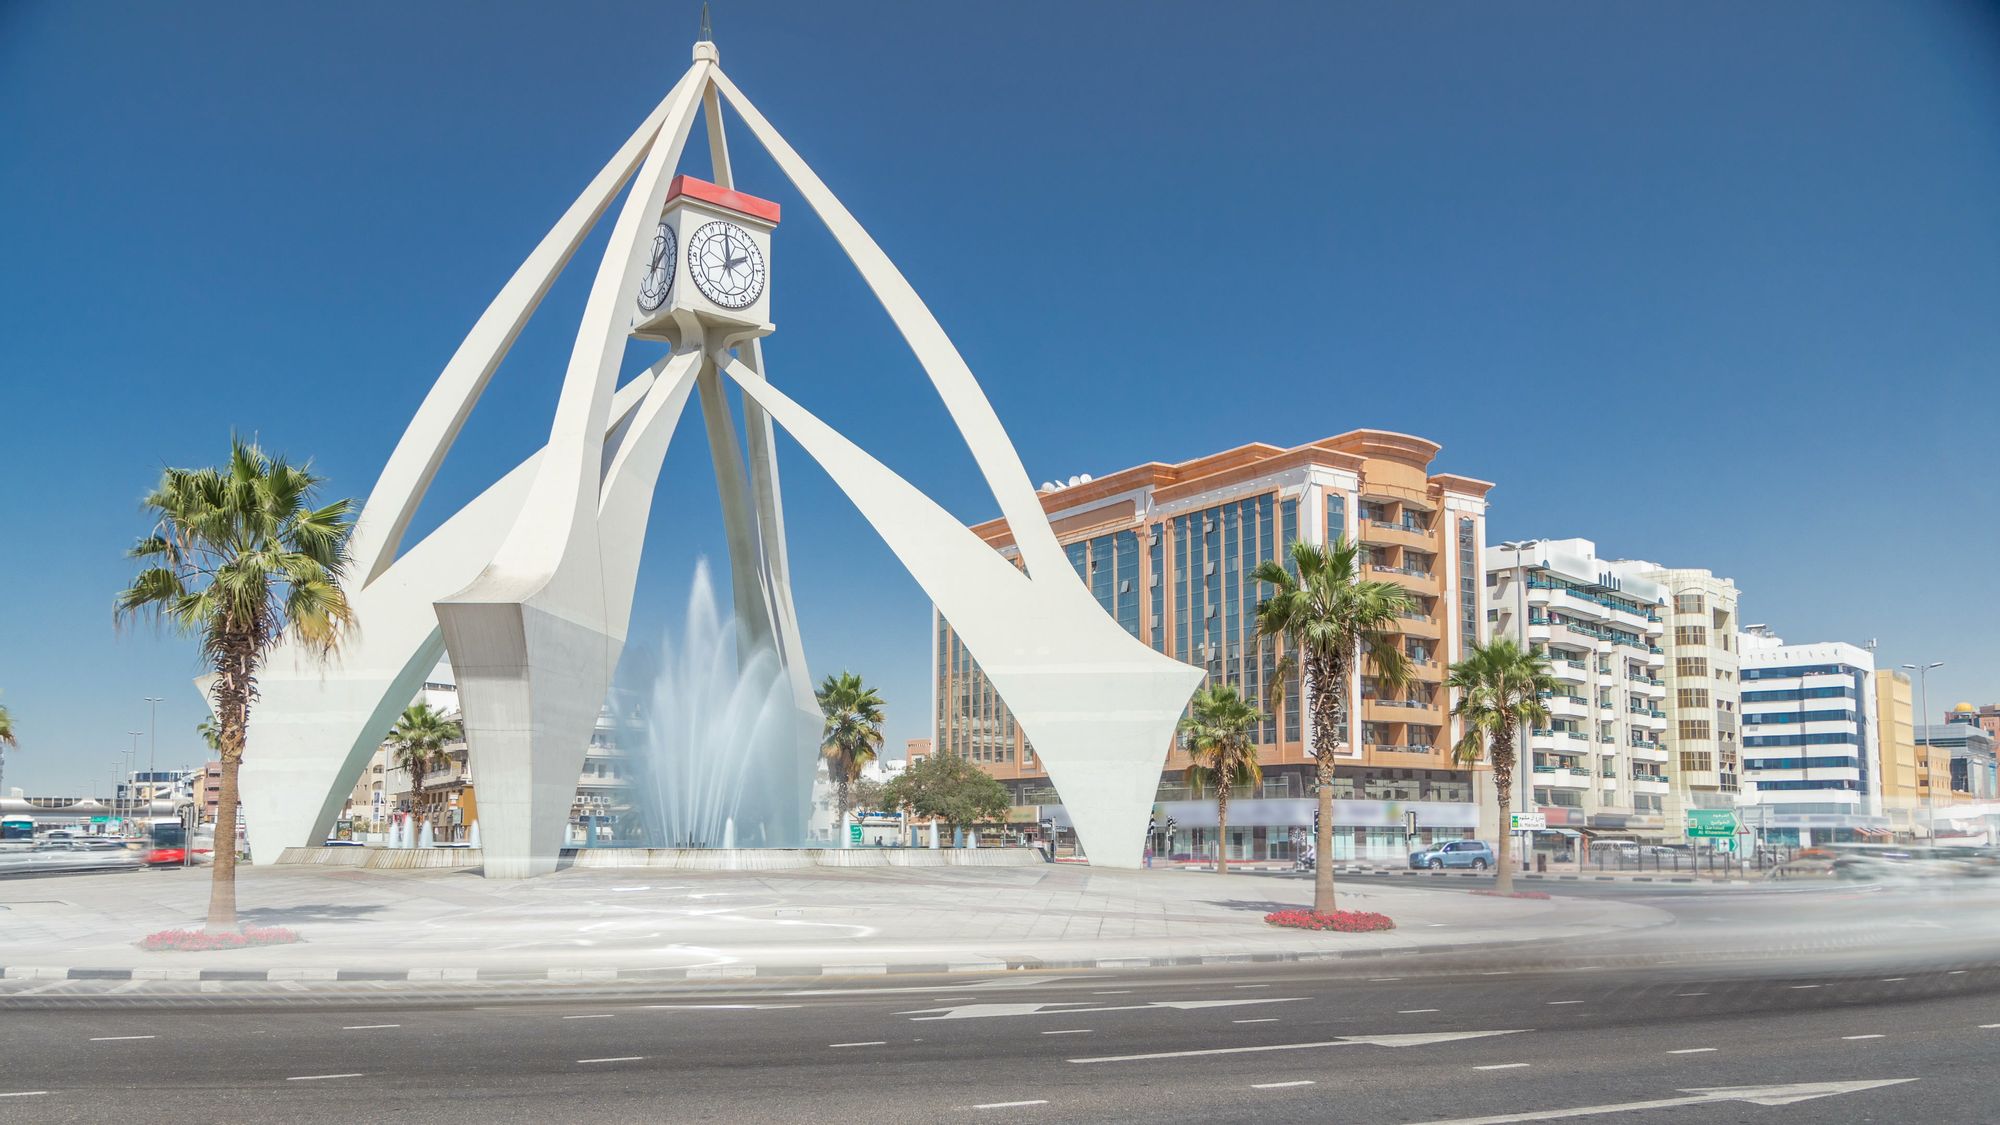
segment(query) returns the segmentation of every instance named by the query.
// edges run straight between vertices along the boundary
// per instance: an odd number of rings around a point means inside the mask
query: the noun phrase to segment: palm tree
[[[850,809],[851,785],[859,778],[864,767],[875,759],[883,741],[882,727],[884,702],[873,688],[866,687],[858,674],[843,672],[837,676],[829,675],[816,692],[824,717],[822,752],[836,790],[837,823],[843,823]]]
[[[213,932],[236,927],[235,867],[239,772],[261,663],[288,634],[323,658],[336,650],[354,618],[343,588],[352,520],[349,499],[313,507],[321,477],[233,436],[228,464],[219,468],[168,468],[144,502],[156,525],[127,553],[144,567],[114,603],[120,621],[143,615],[197,639],[216,676],[209,692],[219,732],[221,770],[208,927]]]
[[[18,746],[10,713],[4,705],[0,705],[0,780],[4,780],[5,751]],[[0,795],[4,795],[5,791],[4,787],[0,787]]]
[[[197,723],[197,734],[212,753],[220,753],[222,746],[220,729],[212,719],[204,719]]]
[[[1454,751],[1461,763],[1474,764],[1484,751],[1491,762],[1498,803],[1497,891],[1505,895],[1513,892],[1510,822],[1512,777],[1516,766],[1517,731],[1523,726],[1531,729],[1550,718],[1543,698],[1558,688],[1544,655],[1523,649],[1511,638],[1499,638],[1484,646],[1475,645],[1465,658],[1451,666],[1448,685],[1458,697],[1452,711],[1461,718],[1464,732]]]
[[[1263,777],[1251,731],[1266,717],[1233,686],[1225,684],[1203,688],[1193,696],[1190,713],[1179,724],[1183,747],[1193,760],[1185,772],[1186,781],[1196,796],[1211,786],[1216,793],[1218,822],[1217,874],[1226,873],[1228,804],[1235,786],[1257,786]]]
[[[1261,563],[1250,576],[1273,590],[1257,607],[1259,636],[1278,639],[1295,652],[1284,659],[1301,661],[1316,765],[1317,816],[1314,911],[1324,913],[1335,910],[1331,859],[1334,752],[1347,711],[1346,692],[1349,678],[1362,656],[1372,662],[1375,679],[1386,690],[1399,693],[1409,681],[1409,664],[1395,636],[1400,617],[1417,612],[1414,597],[1395,584],[1360,579],[1360,548],[1341,535],[1327,549],[1302,540],[1291,544],[1289,568],[1272,559]]]
[[[425,787],[425,775],[434,767],[442,768],[451,762],[446,747],[464,738],[462,724],[456,716],[443,713],[424,701],[417,701],[408,706],[401,715],[387,737],[393,764],[408,771],[412,780],[412,810],[421,806]]]

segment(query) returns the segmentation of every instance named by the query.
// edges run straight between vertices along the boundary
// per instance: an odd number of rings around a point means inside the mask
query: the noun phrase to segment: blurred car
[[[29,848],[11,847],[0,853],[0,874],[42,874],[137,869],[143,865],[142,852],[119,839],[60,838],[39,840]]]
[[[1495,861],[1494,852],[1485,842],[1474,840],[1457,840],[1410,854],[1409,866],[1414,869],[1437,869],[1460,867],[1483,870],[1491,867]]]

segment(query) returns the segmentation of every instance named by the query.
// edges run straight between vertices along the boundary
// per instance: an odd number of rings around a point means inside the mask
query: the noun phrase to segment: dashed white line
[[[990,1109],[1023,1107],[1048,1104],[1046,1099],[1029,1100],[976,1104],[971,1108],[978,1109]]]
[[[362,1030],[399,1028],[401,1024],[392,1023],[388,1024],[364,1025],[351,1025],[343,1026],[341,1030]]]
[[[1241,985],[1232,986],[1237,989],[1256,989],[1269,988],[1270,984],[1241,984]]]
[[[1512,975],[1511,971],[1487,971],[1480,974],[1481,975]]]
[[[1474,1067],[1475,1070],[1488,1071],[1521,1068],[1529,1067],[1532,1064],[1524,1063],[1508,1063],[1506,1064],[1492,1064]]]
[[[1549,1005],[1554,1006],[1582,1004],[1586,1001],[1578,1000],[1562,1000],[1560,1001],[1552,1001],[1548,1002]]]
[[[1979,1025],[1981,1029],[1991,1029],[2000,1028],[2000,1023],[1991,1023],[1989,1024],[1985,1024]]]
[[[1705,992],[1695,992],[1676,994],[1677,997],[1698,997],[1710,995],[1709,993],[1704,991]]]
[[[1884,1038],[1884,1034],[1861,1034],[1859,1035],[1850,1035],[1841,1037],[1844,1040],[1863,1040]]]
[[[1399,1010],[1397,1014],[1416,1014],[1435,1013],[1441,1010],[1432,1008],[1430,1009],[1421,1009]]]
[[[1121,995],[1128,994],[1133,990],[1104,990],[1100,991],[1094,991],[1092,995]]]
[[[24,1091],[0,1093],[0,1098],[14,1097],[43,1096],[49,1093],[45,1090],[39,1091]]]
[[[1279,1022],[1279,1019],[1275,1017],[1268,1017],[1264,1018],[1244,1019],[1233,1020],[1232,1023],[1239,1024],[1251,1024],[1267,1022]]]
[[[288,1077],[286,1081],[305,1081],[359,1077],[363,1076],[359,1071],[350,1073],[345,1073],[299,1076]]]
[[[135,1035],[94,1037],[89,1041],[96,1042],[139,1040],[149,1040],[157,1037],[148,1033],[147,1035]]]
[[[1953,970],[1946,973],[1946,975],[1963,975],[1969,971],[1963,970]]]
[[[1821,985],[1815,984],[1805,984],[1803,985],[1794,985],[1789,987],[1794,990],[1801,990],[1816,989],[1821,987]]]
[[[966,996],[959,996],[955,997],[941,997],[933,998],[932,1003],[945,1003],[975,1001],[978,997]]]
[[[1897,978],[1883,978],[1879,983],[1891,983],[1904,981],[1908,978],[1899,977]]]
[[[606,1013],[604,1014],[591,1014],[569,1015],[560,1017],[565,1020],[594,1019],[603,1018],[613,1018],[613,1014]]]
[[[1313,1080],[1297,1080],[1292,1081],[1252,1084],[1251,1089],[1273,1089],[1309,1086],[1315,1084]]]
[[[577,1060],[577,1064],[587,1064],[610,1063],[629,1061],[642,1061],[645,1056],[620,1056],[616,1057],[590,1058]]]
[[[874,1046],[886,1045],[886,1041],[859,1041],[855,1042],[834,1043],[827,1045],[831,1048],[844,1048]]]
[[[1058,1030],[1050,1030],[1040,1032],[1043,1036],[1054,1035],[1085,1034],[1091,1033],[1091,1029],[1062,1029]]]
[[[1388,982],[1399,981],[1403,979],[1399,977],[1380,977],[1378,978],[1369,978],[1369,982]]]
[[[1668,1054],[1683,1054],[1708,1053],[1717,1051],[1719,1049],[1712,1047],[1698,1047],[1696,1048],[1690,1048],[1670,1050]]]

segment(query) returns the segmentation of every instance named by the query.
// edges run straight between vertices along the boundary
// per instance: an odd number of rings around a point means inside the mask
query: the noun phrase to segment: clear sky
[[[1493,480],[1492,537],[1590,536],[1605,554],[1710,568],[1739,582],[1745,615],[1797,640],[1879,640],[1881,661],[1947,660],[1931,700],[2000,700],[1994,437],[2000,423],[2000,28],[1991,5],[1924,3],[791,3],[716,0],[714,24],[724,66],[856,213],[916,285],[977,372],[1036,480],[1198,455],[1255,439],[1289,445],[1368,425],[1441,441],[1440,469]],[[519,260],[686,66],[697,3],[0,4],[0,8],[0,691],[22,735],[4,782],[40,793],[98,791],[158,694],[162,764],[197,760],[193,646],[112,626],[111,595],[132,573],[121,552],[145,527],[136,502],[163,465],[217,462],[233,427],[319,466],[335,494],[363,496],[434,375]],[[996,513],[919,369],[822,228],[738,130],[739,185],[787,206],[774,254],[773,378],[970,522]],[[790,446],[782,454],[799,598],[814,675],[850,667],[882,686],[893,744],[927,732],[928,602],[819,471]],[[421,532],[544,441],[595,246],[588,247],[501,370],[433,488]],[[671,454],[652,524],[634,637],[655,637],[679,617],[696,555],[723,556],[706,449],[687,440]]]

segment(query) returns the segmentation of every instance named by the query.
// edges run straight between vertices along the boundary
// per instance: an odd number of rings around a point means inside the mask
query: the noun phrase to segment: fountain
[[[630,712],[621,716],[618,738],[634,775],[633,802],[644,832],[619,832],[622,841],[659,848],[798,848],[805,844],[817,758],[818,718],[798,710],[776,652],[752,640],[719,610],[706,559],[696,564],[681,641],[663,635],[657,654],[630,650],[621,664],[617,699]]]

